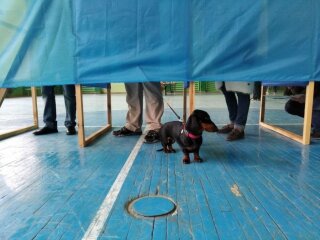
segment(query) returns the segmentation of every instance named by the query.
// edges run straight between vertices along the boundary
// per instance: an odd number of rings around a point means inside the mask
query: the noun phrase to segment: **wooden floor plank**
[[[165,218],[160,218],[155,220],[154,221],[153,230],[151,239],[158,240],[166,240],[167,238],[167,219]]]
[[[214,219],[213,217],[207,201],[206,193],[204,192],[203,183],[201,179],[197,179],[196,190],[195,196],[197,200],[196,202],[198,205],[199,210],[199,215],[201,219],[201,225],[202,223],[201,229],[203,230],[204,238],[205,239],[219,239],[215,224],[214,223]]]
[[[206,178],[202,180],[205,184],[203,186],[205,190],[209,205],[209,207],[212,212],[214,219],[216,228],[220,239],[227,239],[234,238],[239,239],[244,238],[244,233],[243,233],[236,217],[232,209],[232,206],[225,196],[225,192],[218,181],[213,176],[217,174],[218,168],[214,167],[215,168],[208,170],[211,172],[206,173]]]
[[[304,197],[306,193],[305,193],[304,189],[300,188],[300,189],[292,187],[293,185],[291,181],[286,178],[279,176],[275,177],[274,172],[271,172],[267,171],[261,172],[261,170],[258,170],[261,175],[267,179],[272,181],[274,188],[276,188],[278,192],[282,194],[292,206],[293,207],[303,215],[305,215],[306,218],[315,216],[314,212],[313,212],[315,208],[319,208],[319,201],[318,204],[315,201],[314,203],[310,201]]]
[[[258,188],[254,188],[255,192],[257,192],[257,196],[264,202],[264,206],[272,216],[281,228],[283,232],[285,232],[287,237],[300,236],[300,237],[304,236],[308,236],[308,229],[302,226],[306,225],[301,220],[292,217],[292,209],[287,207],[288,202],[286,198],[279,193],[274,187],[273,182],[269,179],[264,179],[267,181],[263,181],[263,178],[259,177],[255,177],[255,184],[263,183],[264,186]],[[295,224],[293,225],[289,222],[288,217],[296,220],[301,221],[298,227],[293,231],[287,231],[288,227],[290,229],[294,227]],[[269,201],[267,195],[273,195],[273,201]],[[262,198],[261,197],[266,191],[266,195]],[[260,192],[262,188],[265,192]],[[260,171],[254,171],[257,173]],[[236,169],[239,170],[240,168]]]
[[[235,142],[226,142],[224,134],[204,133],[200,154],[205,161],[188,165],[182,163],[182,152],[176,144],[177,153],[171,155],[155,151],[161,148],[160,144],[142,145],[101,232],[99,239],[261,239],[316,239],[320,234],[319,220],[320,196],[320,141],[312,140],[311,146],[303,146],[276,134],[258,128],[258,104],[252,101],[246,132],[246,139]],[[136,143],[140,137],[117,138],[110,133],[100,139],[87,149],[78,149],[76,137],[66,136],[64,127],[60,125],[58,134],[37,137],[30,133],[0,141],[0,239],[81,239],[92,221]],[[134,217],[128,213],[126,207],[129,201],[137,197],[160,194],[169,197],[177,203],[177,210],[174,215],[155,219],[143,219]],[[205,96],[197,99],[197,104],[215,102],[215,107],[204,107],[220,127],[229,121],[224,100],[221,96]],[[283,106],[276,106],[267,117],[283,123],[295,123],[296,119],[288,119],[288,114],[283,113]],[[114,110],[113,124],[121,127],[126,115],[126,106],[121,110]],[[88,113],[88,119],[94,123],[100,123],[100,117],[104,116],[104,112],[93,111]],[[57,96],[59,112],[58,122],[64,122],[64,105],[62,97]],[[166,109],[163,121],[174,120],[170,110]],[[11,109],[16,105],[8,98]],[[9,124],[9,121],[0,119],[0,123]],[[295,124],[286,127],[299,129]]]
[[[220,185],[222,193],[224,197],[224,201],[228,201],[230,205],[230,207],[227,211],[224,209],[221,210],[224,217],[227,216],[232,219],[232,226],[229,230],[229,233],[226,233],[226,232],[222,230],[220,234],[219,233],[220,237],[225,238],[229,238],[228,234],[237,235],[239,239],[244,238],[245,238],[245,236],[249,238],[253,236],[257,239],[259,238],[253,234],[255,234],[254,229],[252,229],[250,221],[248,221],[244,218],[245,216],[242,210],[237,207],[239,206],[234,206],[235,203],[233,201],[233,196],[229,197],[228,195],[230,195],[225,191],[229,191],[228,187],[227,189],[225,188],[229,185],[224,185],[222,186]],[[223,229],[221,225],[222,224],[217,223],[217,228]],[[222,180],[218,178],[213,180],[218,182]]]
[[[242,179],[238,177],[244,176],[237,170],[239,170],[246,166],[242,163],[248,163],[250,168],[254,164],[254,159],[250,158],[248,159],[248,155],[242,156],[240,155],[238,149],[233,153],[232,149],[230,144],[226,144],[227,146],[223,148],[228,148],[228,151],[222,151],[223,155],[222,156],[219,152],[212,151],[213,156],[224,164],[223,165],[222,171],[225,172],[224,175],[228,175],[223,179],[232,179],[232,182],[225,184],[230,188],[235,182],[240,189],[246,189],[249,182],[246,178],[252,178],[252,176],[249,176],[242,180]],[[259,205],[255,205],[249,204],[249,208],[252,212],[256,212],[256,208],[260,210]],[[265,226],[261,224],[261,227],[255,230],[259,230],[259,235],[262,236],[265,231]],[[240,202],[247,205],[247,196],[242,196],[241,199],[245,197],[245,201]],[[253,223],[251,218],[244,222],[249,222]],[[264,238],[268,238],[268,235],[265,235]],[[251,156],[253,152],[251,150],[250,154]],[[242,149],[243,145],[238,148]],[[264,216],[268,216],[267,212]],[[229,155],[227,156],[224,155],[226,153]],[[233,168],[235,169],[233,172]],[[237,206],[234,207],[237,208]],[[252,171],[247,171],[250,172]],[[246,214],[248,213],[243,213]]]
[[[224,185],[228,187],[226,190],[226,195],[229,200],[232,204],[233,208],[237,212],[237,216],[241,218],[238,221],[247,223],[247,226],[242,226],[243,230],[246,234],[247,238],[262,239],[272,239],[266,228],[263,224],[259,223],[259,219],[256,214],[256,210],[259,206],[250,204],[247,198],[241,191],[246,188],[248,184],[246,180],[241,181],[238,176],[241,176],[237,171],[233,172],[230,167],[237,169],[245,167],[242,162],[246,162],[246,156],[241,156],[241,152],[236,148],[234,152],[229,152],[228,162],[223,162],[223,167],[220,171],[224,171],[226,176],[219,181],[225,181]],[[214,155],[216,154],[213,152],[211,153]],[[232,150],[234,148],[229,149]]]
[[[264,204],[266,200],[268,202],[267,207],[269,204],[273,204],[279,201],[279,199],[273,199],[276,201],[272,202],[269,202],[268,195],[269,195],[268,192],[270,188],[269,184],[265,184],[264,182],[260,182],[260,176],[255,176],[255,174],[251,174],[253,175],[247,178],[254,179],[254,182],[248,181],[247,180],[248,184],[250,183],[249,187],[250,191],[256,193],[257,189],[259,192],[259,193],[254,195],[259,199],[263,199],[259,201],[264,203],[262,204]],[[273,218],[277,216],[281,218],[282,212],[277,210],[275,212],[271,213],[271,212],[267,210],[267,213],[273,217],[271,218]],[[281,222],[285,224],[285,222],[282,218],[280,222],[276,221],[278,226],[281,225]],[[264,207],[261,209],[265,209],[267,208],[263,205],[260,207]],[[237,171],[242,170],[242,169],[238,167],[237,170]],[[274,192],[270,192],[272,195],[276,193]],[[263,189],[263,192],[261,192],[261,189]],[[255,169],[255,168],[256,167],[252,168]],[[278,209],[278,207],[275,208]],[[254,188],[254,192],[253,190]]]
[[[282,163],[289,164],[290,166],[287,170],[282,168],[281,172],[277,168],[273,168],[272,172],[265,171],[272,177],[276,176],[278,177],[274,181],[276,184],[278,179],[282,182],[287,184],[287,189],[284,191],[292,195],[292,193],[299,194],[308,201],[307,205],[311,204],[316,207],[320,207],[319,197],[320,193],[317,188],[313,189],[312,185],[316,186],[320,184],[319,180],[314,178],[313,175],[318,175],[317,168],[309,166],[308,162],[311,162],[307,159],[306,162],[297,159],[300,159],[295,156],[299,156],[299,153],[291,153],[284,151],[286,152],[281,154],[277,155],[277,159],[282,161]],[[297,163],[293,164],[294,160]],[[300,192],[303,191],[303,194]]]
[[[221,173],[225,172],[223,174],[216,174],[214,179],[221,184],[221,188],[224,191],[226,198],[232,207],[232,211],[236,217],[239,225],[245,235],[247,239],[263,239],[258,232],[264,233],[264,228],[256,229],[254,225],[254,220],[255,216],[252,214],[254,210],[251,205],[248,204],[246,200],[241,193],[237,179],[233,177],[230,173],[228,168],[228,164],[221,164],[223,165],[218,165],[220,169]],[[268,238],[265,234],[264,239]],[[217,177],[222,175],[224,177]]]
[[[177,179],[176,170],[177,164],[180,164],[180,162],[173,159],[171,159],[170,154],[166,154],[162,153],[161,157],[166,164],[167,168],[168,184],[168,196],[172,198],[175,202],[177,205],[177,190],[176,192],[177,186]],[[167,239],[178,239],[179,237],[179,226],[177,213],[174,214],[174,215],[169,218],[168,217],[167,226]],[[179,205],[176,207],[178,208],[176,211],[180,210],[179,209]]]

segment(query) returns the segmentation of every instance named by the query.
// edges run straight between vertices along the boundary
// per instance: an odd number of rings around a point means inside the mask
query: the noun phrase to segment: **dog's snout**
[[[217,132],[218,130],[217,126],[212,122],[213,123],[202,123],[202,127],[205,131],[210,132]]]

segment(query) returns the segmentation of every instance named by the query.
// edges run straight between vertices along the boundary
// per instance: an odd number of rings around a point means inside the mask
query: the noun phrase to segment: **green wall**
[[[207,93],[205,92],[211,93],[216,92],[215,85],[213,81],[209,81],[203,82],[195,81],[196,92]],[[9,93],[6,97],[14,97],[31,96],[31,92],[30,87],[18,87],[20,88],[9,89]],[[166,87],[166,94],[182,94],[183,90],[183,82],[173,82],[175,83],[171,85]],[[111,85],[111,89],[112,93],[125,93],[125,90],[124,83],[114,83],[112,84]],[[100,88],[90,87],[83,87],[83,92],[86,94],[99,94],[104,92],[104,90]],[[62,94],[63,91],[61,86],[57,86],[54,91],[58,94]],[[37,95],[41,97],[41,88],[37,86]]]

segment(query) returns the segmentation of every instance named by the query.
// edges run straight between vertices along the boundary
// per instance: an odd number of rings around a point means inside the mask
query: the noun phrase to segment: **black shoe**
[[[67,126],[66,135],[76,135],[77,133],[77,132],[74,126],[69,126],[68,128]]]
[[[159,132],[155,130],[152,130],[148,131],[148,132],[145,137],[145,143],[155,143],[159,141],[160,139]]]
[[[238,129],[237,130],[236,128],[232,130],[228,136],[226,140],[229,141],[233,141],[243,139],[245,135],[244,133],[245,132]]]
[[[120,137],[125,136],[140,135],[142,134],[142,131],[132,131],[126,128],[127,127],[123,127],[119,130],[115,131],[113,131],[113,135],[116,136]]]
[[[32,133],[35,135],[45,135],[54,133],[58,133],[58,132],[57,128],[50,128],[46,126]]]

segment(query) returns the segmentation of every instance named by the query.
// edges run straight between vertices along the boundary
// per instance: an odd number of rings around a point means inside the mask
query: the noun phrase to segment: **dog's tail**
[[[157,152],[164,151],[164,148],[159,149],[156,151],[159,151]]]

